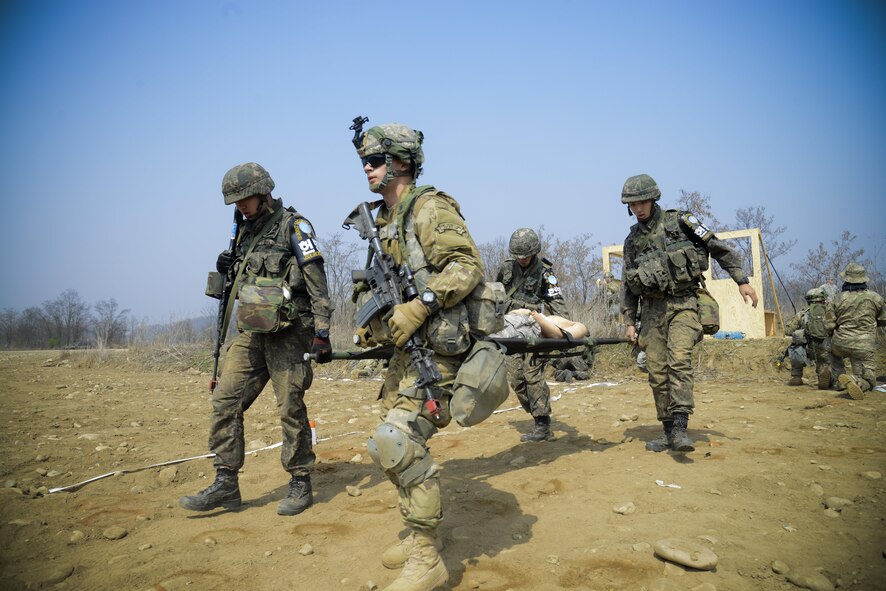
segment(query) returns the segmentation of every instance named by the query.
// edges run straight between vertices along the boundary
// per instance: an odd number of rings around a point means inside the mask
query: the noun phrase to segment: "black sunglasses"
[[[383,154],[374,154],[361,159],[361,161],[364,166],[368,164],[373,168],[378,168],[386,164],[386,156]]]

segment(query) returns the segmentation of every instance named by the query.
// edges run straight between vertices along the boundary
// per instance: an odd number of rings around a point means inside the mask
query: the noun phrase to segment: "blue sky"
[[[262,162],[277,182],[275,194],[310,218],[321,237],[333,233],[356,203],[370,198],[347,128],[355,114],[369,115],[372,125],[397,120],[424,131],[427,162],[422,180],[458,198],[477,243],[508,236],[518,226],[541,226],[565,239],[590,231],[602,244],[621,243],[631,223],[618,199],[625,178],[645,171],[659,182],[666,201],[674,202],[681,189],[709,194],[718,218],[731,223],[736,208],[762,204],[799,244],[780,267],[847,229],[883,261],[886,238],[877,218],[884,204],[886,13],[883,3],[857,1],[451,2],[379,3],[329,2],[129,1],[5,1],[0,11],[2,76],[0,96],[0,172],[4,181],[5,226],[0,242],[8,265],[0,289],[0,306],[23,310],[73,287],[90,303],[112,297],[138,317],[157,321],[203,314],[214,302],[203,295],[206,273],[227,241],[233,209],[223,205],[219,184],[226,169],[244,161]]]

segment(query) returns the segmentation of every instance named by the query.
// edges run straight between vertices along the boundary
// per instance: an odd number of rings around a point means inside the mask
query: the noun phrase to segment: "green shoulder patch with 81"
[[[305,218],[294,218],[292,225],[292,232],[290,238],[291,245],[299,266],[315,260],[322,260],[322,255],[317,244],[314,231],[310,223]]]

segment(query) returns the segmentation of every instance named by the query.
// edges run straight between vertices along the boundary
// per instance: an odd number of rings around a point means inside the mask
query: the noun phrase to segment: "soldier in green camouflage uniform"
[[[876,387],[875,358],[877,339],[877,328],[886,326],[886,310],[883,298],[877,293],[866,288],[869,279],[863,266],[856,263],[849,263],[841,276],[844,280],[838,302],[835,307],[835,327],[831,344],[831,373],[836,376],[839,387],[846,390],[852,399],[863,399],[866,392]],[[850,359],[852,374],[846,374],[844,358]]]
[[[511,235],[509,242],[509,251],[511,258],[505,259],[495,279],[503,284],[509,298],[508,311],[524,308],[550,315],[563,316],[563,300],[560,288],[552,267],[552,263],[539,255],[541,248],[539,237],[531,228],[520,228]],[[553,438],[550,426],[550,390],[545,379],[546,362],[531,363],[531,354],[508,355],[508,370],[511,386],[514,390],[523,409],[534,418],[534,429],[521,437],[521,441],[545,441]]]
[[[216,480],[211,486],[195,495],[182,497],[179,504],[187,510],[204,511],[219,507],[234,508],[241,504],[237,475],[244,462],[244,437],[243,414],[254,402],[270,379],[273,385],[283,433],[281,463],[290,476],[288,495],[278,504],[277,514],[294,516],[313,504],[309,472],[315,460],[304,396],[313,379],[310,363],[304,360],[304,353],[314,352],[321,361],[328,361],[331,355],[329,336],[331,307],[323,261],[312,226],[306,218],[271,195],[274,183],[267,171],[255,162],[233,167],[224,177],[222,187],[225,204],[235,204],[244,219],[235,250],[222,252],[217,259],[217,272],[235,278],[233,290],[239,301],[237,314],[238,334],[228,350],[220,382],[213,392],[209,447],[215,454]]]
[[[821,288],[815,288],[808,291],[805,297],[808,306],[800,311],[785,325],[785,334],[792,337],[791,348],[801,347],[805,349],[805,358],[814,360],[816,369],[817,383],[819,389],[825,390],[831,387],[830,356],[830,339],[834,326],[833,306],[828,299],[827,293]],[[788,386],[799,386],[803,384],[802,378],[806,360],[791,358],[791,376]]]
[[[628,214],[638,217],[623,245],[624,254],[622,308],[627,327],[626,336],[645,351],[650,384],[655,400],[658,420],[662,422],[664,433],[658,439],[647,442],[646,449],[653,451],[693,451],[694,447],[686,432],[689,417],[694,408],[691,356],[693,350],[703,337],[697,294],[703,271],[708,268],[708,255],[713,256],[738,285],[740,294],[756,308],[757,296],[743,269],[740,256],[699,222],[692,213],[673,210],[663,210],[656,204],[662,193],[653,179],[645,174],[628,178],[624,185],[621,201],[628,206]],[[642,325],[638,335],[635,325],[638,307],[642,303]]]
[[[423,165],[422,133],[400,124],[386,124],[371,128],[362,135],[358,151],[371,190],[384,198],[371,205],[378,210],[376,221],[382,246],[398,266],[409,263],[421,296],[394,307],[385,325],[358,334],[365,344],[391,342],[397,347],[392,358],[382,396],[386,415],[368,442],[369,455],[398,488],[401,512],[409,535],[383,553],[382,563],[389,568],[404,568],[388,591],[429,590],[445,584],[449,575],[440,555],[437,528],[442,518],[439,468],[430,454],[426,441],[451,420],[448,413],[451,385],[472,343],[464,300],[484,277],[480,255],[460,212],[459,204],[450,196],[432,186],[415,186]],[[417,330],[433,353],[433,358],[443,378],[435,384],[444,412],[436,419],[423,405],[423,394],[413,385],[418,375],[402,347]]]

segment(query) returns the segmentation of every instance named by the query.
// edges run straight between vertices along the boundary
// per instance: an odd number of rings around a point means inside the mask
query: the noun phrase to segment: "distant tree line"
[[[112,298],[91,305],[84,302],[76,290],[68,289],[55,298],[20,312],[10,309],[0,311],[0,347],[30,349],[38,348],[111,347],[158,344],[166,348],[214,340],[216,307],[208,302],[204,317],[196,319],[170,319],[167,323],[150,325],[136,320]],[[821,242],[798,262],[782,267],[783,257],[795,247],[797,241],[786,239],[787,227],[776,223],[762,205],[736,209],[733,223],[722,223],[713,210],[709,195],[682,190],[676,203],[662,206],[692,211],[714,231],[759,228],[773,275],[771,284],[763,266],[763,295],[766,309],[773,309],[776,296],[786,319],[793,314],[793,307],[802,308],[806,291],[832,280],[838,287],[841,282],[839,274],[852,261],[864,264],[871,279],[870,287],[883,295],[885,284],[880,250],[870,253],[857,244],[857,236],[845,230],[837,238]],[[571,238],[558,237],[541,226],[536,229],[542,243],[542,255],[553,263],[570,317],[588,324],[593,335],[613,334],[619,330],[608,313],[609,304],[600,285],[604,268],[599,244],[590,232]],[[336,348],[350,347],[355,306],[351,299],[352,290],[351,271],[366,264],[366,245],[349,234],[338,232],[327,236],[322,241],[330,298],[335,308],[333,319],[333,338]],[[508,234],[478,245],[487,280],[493,280],[503,261],[508,257]],[[746,270],[751,271],[751,255],[749,241],[735,239],[732,244],[744,255]],[[712,266],[716,278],[726,277],[715,262]],[[622,269],[617,264],[612,270],[617,279]]]

